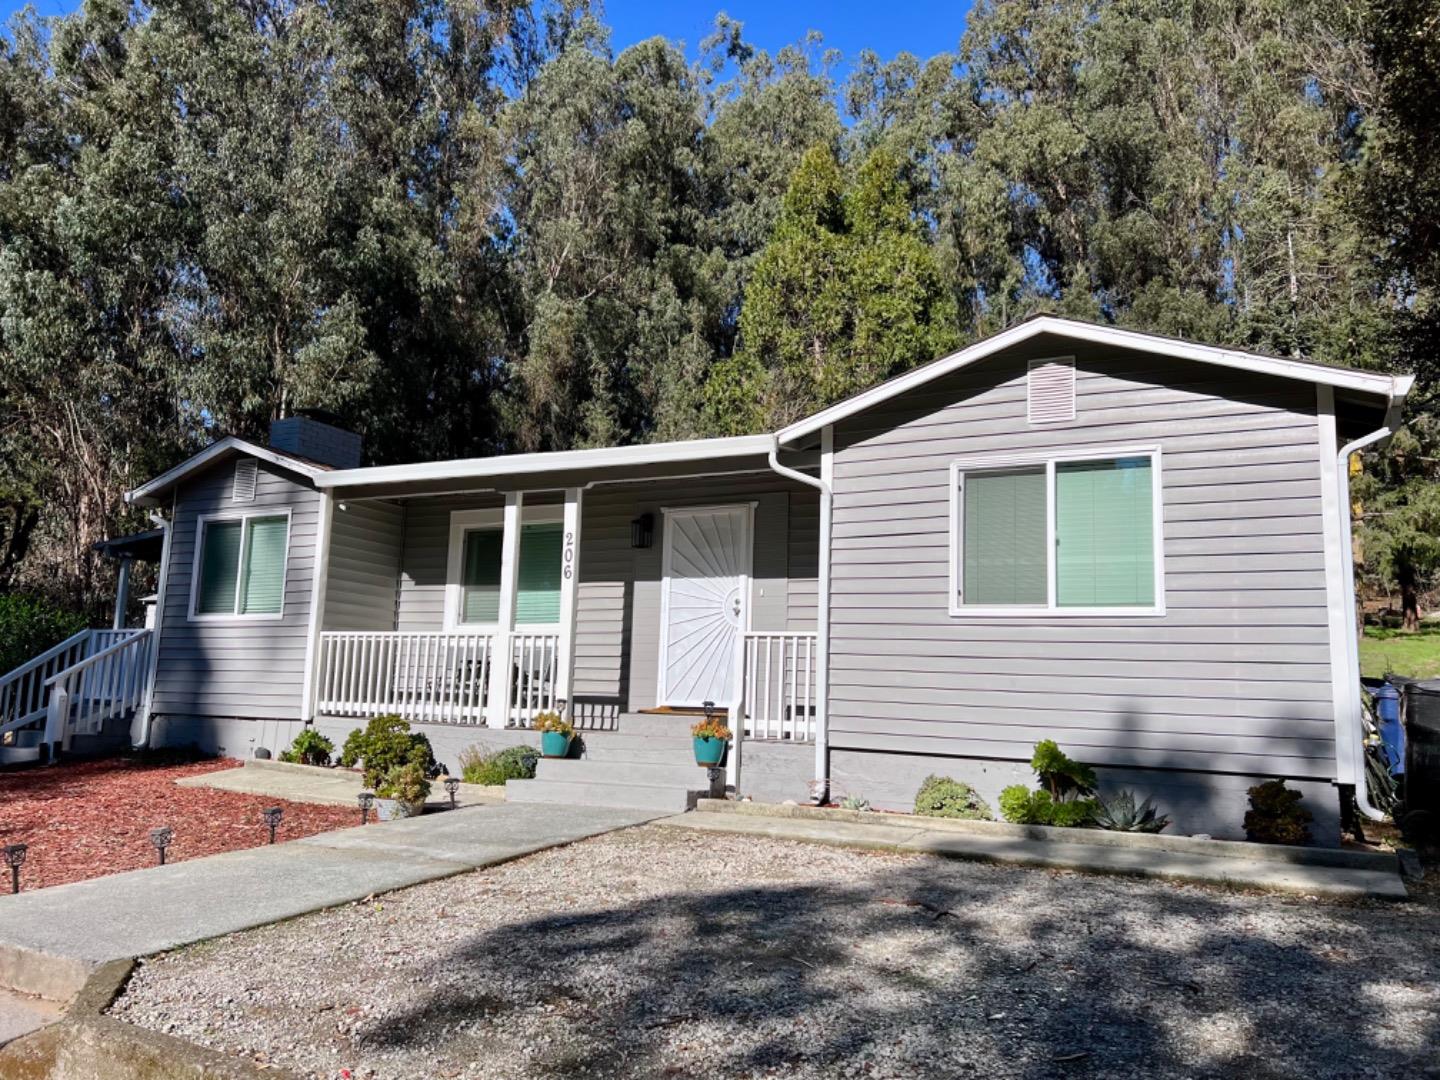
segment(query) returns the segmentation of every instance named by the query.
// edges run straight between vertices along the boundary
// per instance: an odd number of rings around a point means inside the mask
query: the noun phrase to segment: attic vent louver
[[[257,481],[257,461],[253,458],[242,458],[236,462],[232,498],[235,503],[248,503],[254,501]]]
[[[1064,422],[1075,419],[1075,372],[1073,359],[1048,359],[1031,361],[1028,366],[1028,421],[1033,424]]]

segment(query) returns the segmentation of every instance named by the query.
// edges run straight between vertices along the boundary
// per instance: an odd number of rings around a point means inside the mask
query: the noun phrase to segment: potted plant
[[[536,716],[531,727],[541,733],[541,753],[545,758],[563,758],[567,756],[574,736],[574,727],[556,712],[545,712]]]
[[[693,746],[697,766],[717,767],[723,759],[731,733],[724,721],[711,717],[707,717],[692,726]]]
[[[382,822],[417,816],[423,813],[426,800],[430,792],[431,784],[420,764],[414,762],[393,767],[375,788],[377,815]]]

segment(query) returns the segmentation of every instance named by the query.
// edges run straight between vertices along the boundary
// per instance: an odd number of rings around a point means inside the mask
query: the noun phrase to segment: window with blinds
[[[991,468],[956,465],[954,604],[955,613],[967,608],[1126,609],[1156,612],[1163,606],[1160,590],[1160,545],[1156,519],[1158,503],[1158,452],[1082,460],[1072,457]]]
[[[284,515],[256,515],[238,519],[210,520],[202,522],[193,609],[195,615],[210,616],[280,615],[283,610],[289,519]]]
[[[493,624],[498,621],[503,539],[503,529],[497,528],[469,529],[465,534],[462,568],[462,587],[460,621],[467,624]]]
[[[521,530],[515,606],[515,621],[519,625],[556,624],[560,621],[560,600],[562,576],[562,526],[559,522],[524,525]]]

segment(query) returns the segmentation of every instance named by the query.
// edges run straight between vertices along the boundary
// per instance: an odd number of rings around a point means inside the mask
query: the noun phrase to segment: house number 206
[[[571,579],[573,575],[574,551],[574,533],[566,532],[564,536],[563,557],[563,577],[567,580]]]

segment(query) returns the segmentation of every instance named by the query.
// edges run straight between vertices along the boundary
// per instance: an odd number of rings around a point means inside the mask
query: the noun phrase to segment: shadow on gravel
[[[775,1074],[867,1075],[866,1060],[879,1055],[877,1075],[928,1077],[976,1075],[1029,1077],[1130,1075],[1279,1077],[1422,1076],[1438,1061],[1435,982],[1440,950],[1434,913],[1379,907],[1347,907],[1144,887],[1034,872],[934,876],[922,862],[913,869],[839,888],[753,887],[675,896],[585,914],[533,919],[477,936],[440,961],[475,997],[420,1000],[412,1010],[358,1036],[375,1049],[424,1048],[459,1020],[548,1008],[564,1019],[563,1046],[543,1048],[526,1075],[683,1076],[667,1047],[683,1042],[708,1077],[769,1070]],[[1393,1037],[1389,1023],[1399,1013],[1420,1014],[1424,1047]],[[1256,930],[1247,916],[1249,904],[1284,910],[1286,917]],[[1013,917],[1003,935],[987,924],[986,909]]]

